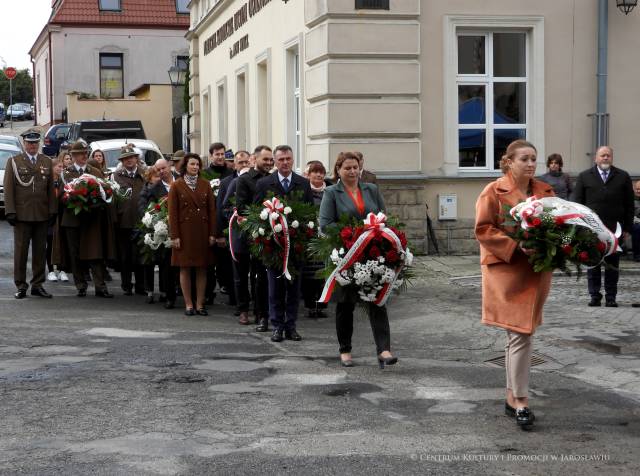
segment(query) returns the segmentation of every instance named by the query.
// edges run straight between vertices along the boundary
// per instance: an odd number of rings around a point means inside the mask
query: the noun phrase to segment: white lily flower
[[[299,222],[296,220],[295,220],[291,223],[291,227],[295,229],[297,229],[299,226]]]
[[[269,213],[267,209],[263,209],[263,210],[260,214],[260,218],[263,220],[267,220],[269,217]]]
[[[316,224],[312,221],[310,221],[307,225],[309,229],[314,229],[315,225]]]
[[[258,229],[258,233],[260,236],[264,236],[265,232],[265,229],[261,227]]]
[[[278,233],[282,232],[283,228],[281,224],[276,224],[273,229],[274,231],[274,232]]]
[[[292,209],[288,206],[284,208],[283,213],[286,215],[290,214],[292,211]]]
[[[270,218],[273,220],[274,220],[278,219],[279,215],[277,212],[273,212],[270,214]]]

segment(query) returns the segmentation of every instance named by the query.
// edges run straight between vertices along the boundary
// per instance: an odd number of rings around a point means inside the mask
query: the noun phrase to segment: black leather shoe
[[[164,308],[167,309],[173,309],[175,307],[175,303],[176,302],[167,300],[164,305]]]
[[[278,330],[274,330],[271,337],[271,341],[276,342],[281,342],[284,340],[283,331]]]
[[[205,308],[201,308],[196,311],[196,313],[199,315],[204,316],[208,316],[208,313],[206,309]]]
[[[616,301],[614,300],[606,300],[605,307],[618,307],[618,305]]]
[[[590,302],[588,304],[589,307],[600,307],[601,305],[601,299],[595,298],[591,298]]]
[[[534,421],[535,421],[535,417],[532,411],[527,407],[517,408],[515,416],[517,425],[523,430],[528,431],[532,429]]]
[[[39,296],[45,298],[52,298],[53,296],[49,293],[42,287],[37,287],[39,288],[32,288],[31,291],[31,295],[35,296]]]
[[[86,297],[87,293],[86,289],[81,289],[77,291],[77,297]]]
[[[516,414],[516,409],[508,404],[509,403],[505,401],[505,414],[510,417],[515,418]]]
[[[378,355],[378,362],[380,369],[384,369],[385,365],[394,365],[398,362],[398,358],[394,356],[383,358]]]
[[[194,316],[195,314],[195,312],[193,308],[189,308],[185,310],[184,314],[187,316]]]
[[[27,295],[27,291],[24,289],[19,289],[14,295],[15,298],[18,299],[22,299],[26,297]]]
[[[267,319],[263,319],[265,318],[261,319],[258,325],[255,330],[257,331],[255,332],[268,332],[269,328],[268,327],[268,323]]]
[[[97,297],[108,298],[112,298],[115,296],[106,289],[102,290],[99,290],[101,291],[96,290],[95,295]]]
[[[293,331],[286,331],[285,334],[285,338],[288,340],[296,341],[300,341],[303,339],[302,336],[299,335],[296,330],[291,330]]]

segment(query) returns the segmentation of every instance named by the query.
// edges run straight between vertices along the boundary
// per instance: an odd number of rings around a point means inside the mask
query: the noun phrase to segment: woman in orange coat
[[[170,234],[173,244],[171,262],[172,266],[180,267],[180,283],[185,303],[185,314],[189,316],[196,314],[203,315],[208,314],[204,306],[206,283],[206,268],[214,262],[212,246],[214,242],[214,233],[216,221],[216,206],[215,197],[208,181],[198,178],[203,163],[197,154],[187,153],[177,169],[182,176],[174,182],[170,189],[168,197],[169,221]],[[191,268],[196,268],[196,307],[194,312],[193,301],[191,291]]]
[[[512,207],[531,196],[543,197],[554,195],[552,186],[535,179],[537,151],[531,143],[519,139],[509,145],[501,161],[501,169],[505,175],[486,186],[477,201],[475,232],[480,245],[482,276],[482,322],[487,325],[501,327],[507,331],[507,343],[505,349],[506,383],[505,413],[515,418],[518,425],[525,430],[531,429],[535,417],[528,406],[528,391],[533,332],[542,321],[542,310],[550,289],[551,272],[535,273],[527,258],[534,251],[523,248],[507,234],[507,230],[502,225],[505,205]]]

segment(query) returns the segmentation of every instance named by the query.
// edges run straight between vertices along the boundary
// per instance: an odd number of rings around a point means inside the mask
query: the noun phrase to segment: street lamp
[[[637,5],[638,1],[636,0],[616,0],[617,6],[625,15],[628,15]]]
[[[180,85],[184,84],[186,73],[185,69],[181,69],[176,66],[172,66],[168,71],[168,73],[172,87],[177,87]]]

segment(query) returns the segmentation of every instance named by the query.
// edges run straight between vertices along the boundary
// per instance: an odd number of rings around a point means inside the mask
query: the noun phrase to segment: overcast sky
[[[21,69],[28,68],[31,73],[32,68],[28,52],[50,16],[52,0],[0,0],[0,5],[2,9],[2,24],[0,46],[0,67],[11,66]]]

